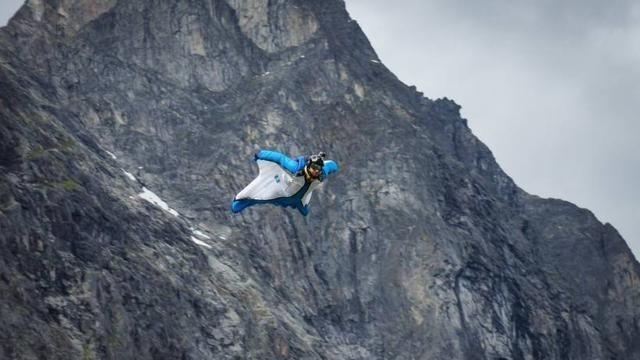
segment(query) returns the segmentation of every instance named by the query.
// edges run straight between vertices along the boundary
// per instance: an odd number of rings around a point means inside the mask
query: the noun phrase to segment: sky
[[[15,13],[18,9],[25,1],[23,0],[0,0],[0,26],[5,26],[8,21]]]
[[[535,0],[512,0],[345,0],[349,13],[360,25],[384,64],[404,82],[415,86],[429,98],[449,97],[462,106],[462,112],[474,134],[490,148],[502,168],[528,193],[567,200],[592,211],[601,222],[610,222],[620,233],[640,259],[640,188],[637,180],[640,175],[640,46],[640,3],[632,0]],[[0,25],[4,26],[23,1],[19,0],[0,0]]]

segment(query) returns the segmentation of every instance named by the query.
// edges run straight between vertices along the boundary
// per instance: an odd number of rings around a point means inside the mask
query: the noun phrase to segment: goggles
[[[309,168],[312,169],[319,171],[320,171],[322,170],[322,166],[316,163],[311,163],[310,165],[309,163]]]

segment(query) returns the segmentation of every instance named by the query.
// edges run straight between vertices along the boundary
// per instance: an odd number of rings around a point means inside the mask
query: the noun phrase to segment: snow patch
[[[231,236],[232,232],[231,228],[227,226],[220,224],[216,224],[215,227],[210,230],[210,234],[211,233],[218,238],[223,239],[221,240],[226,240]]]
[[[193,232],[196,236],[207,239],[211,239],[211,237],[198,230],[193,230]]]
[[[130,173],[123,169],[121,169],[125,174],[127,177],[133,181],[137,181],[137,179]]]
[[[268,71],[264,73],[260,76],[267,76],[271,73]]]
[[[117,158],[114,154],[110,152],[105,150],[105,151],[112,159],[116,160]]]
[[[372,59],[369,61],[380,64],[380,61]]]
[[[159,197],[154,193],[149,190],[145,187],[143,187],[143,192],[137,195],[147,201],[155,205],[177,217],[180,216],[178,212],[172,209]]]
[[[191,236],[191,240],[197,244],[208,248],[210,249],[213,247],[208,244],[200,240],[193,236]]]

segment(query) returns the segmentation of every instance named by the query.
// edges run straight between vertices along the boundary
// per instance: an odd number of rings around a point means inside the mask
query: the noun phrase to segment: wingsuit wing
[[[278,164],[271,161],[258,159],[257,162],[259,169],[259,175],[248,185],[235,196],[237,200],[245,199],[264,200],[268,200],[283,197],[287,197],[293,195],[295,189],[292,183],[290,175]]]
[[[262,150],[256,155],[256,159],[265,160],[273,162],[278,164],[284,169],[288,171],[293,174],[295,174],[303,168],[305,163],[304,157],[299,157],[296,159],[292,159],[281,153],[276,151]]]
[[[339,171],[339,167],[337,163],[335,161],[331,160],[326,160],[324,163],[323,172],[324,178],[327,178],[330,174],[335,173]]]

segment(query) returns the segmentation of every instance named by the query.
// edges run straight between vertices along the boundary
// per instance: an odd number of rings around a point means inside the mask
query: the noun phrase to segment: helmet
[[[316,154],[310,156],[307,162],[307,166],[320,170],[324,167],[324,162],[323,158],[327,155],[323,152],[320,152],[320,153],[316,155]]]

